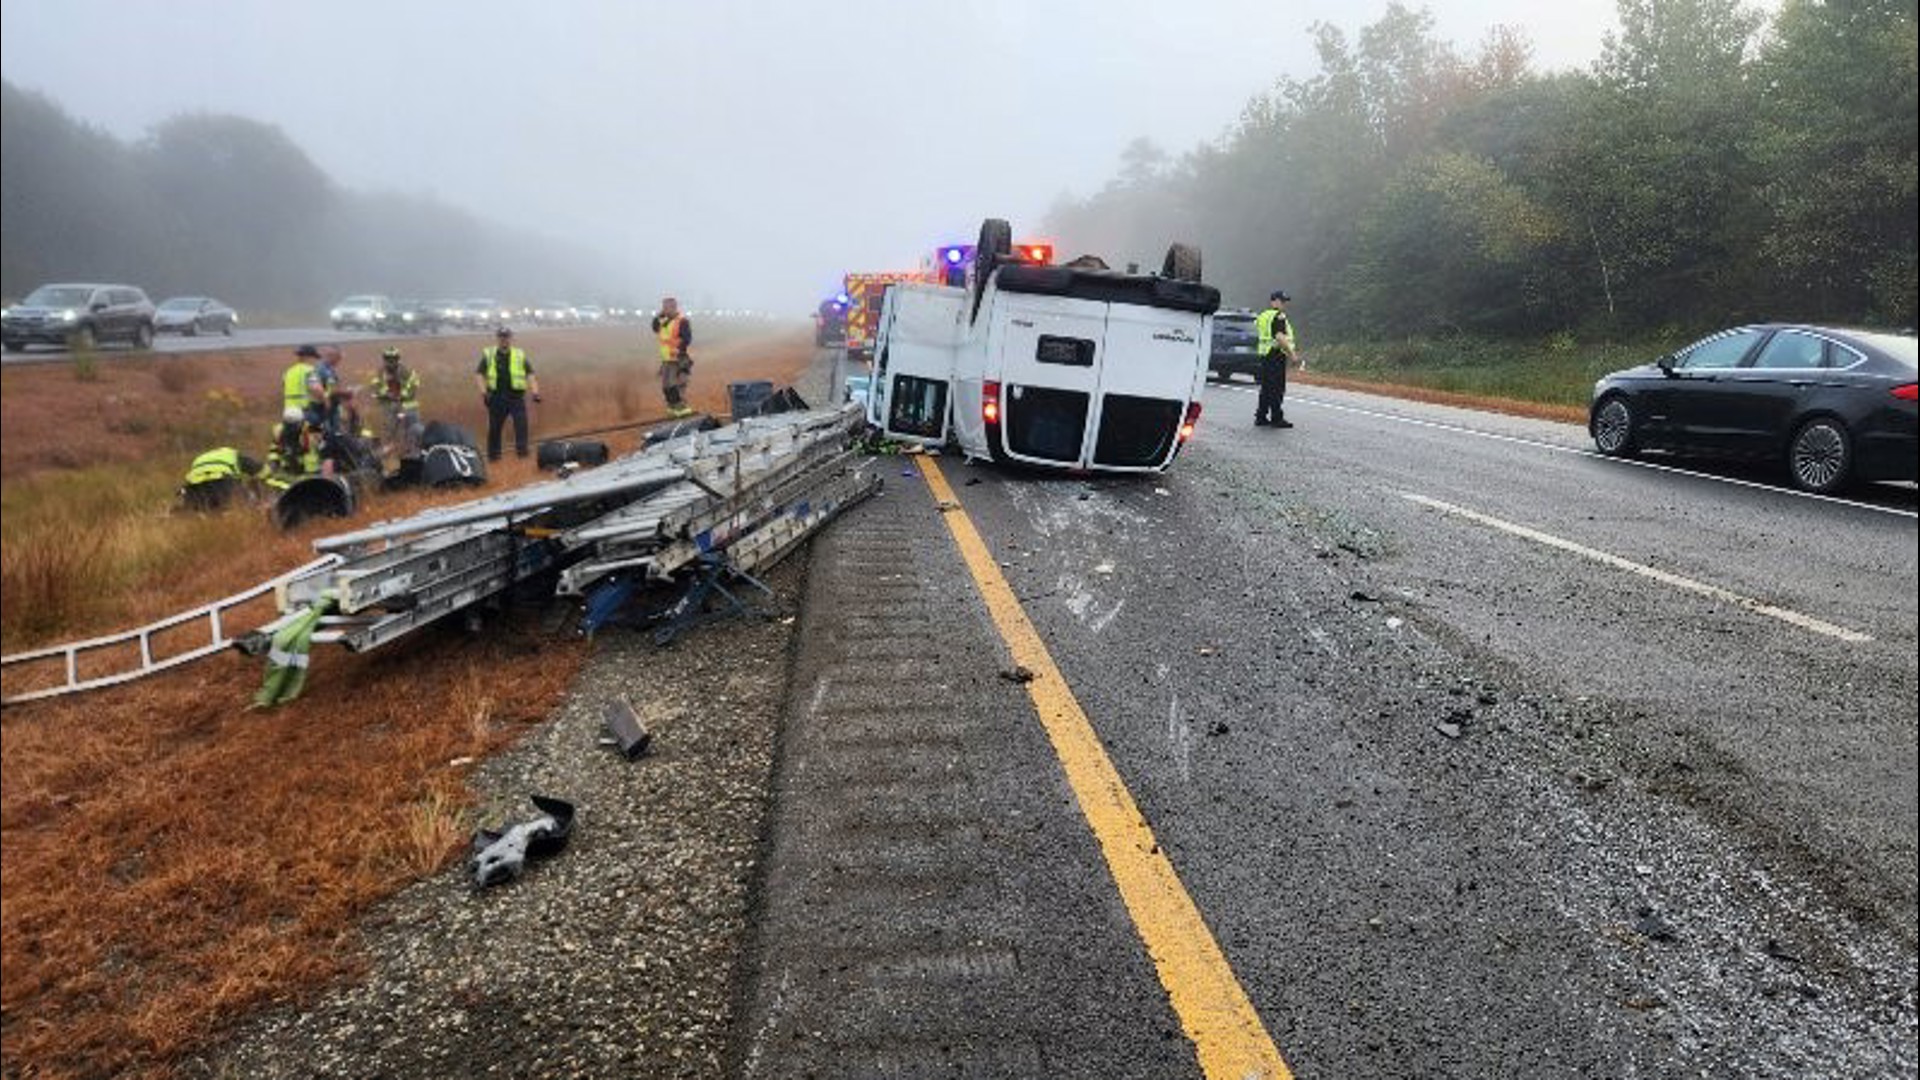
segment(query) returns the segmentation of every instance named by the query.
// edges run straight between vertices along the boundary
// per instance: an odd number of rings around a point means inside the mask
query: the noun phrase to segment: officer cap
[[[298,347],[296,351],[296,357],[305,357],[318,358],[320,354],[317,348],[309,343]]]
[[[1270,300],[1278,300],[1284,302],[1290,302],[1291,298],[1285,291],[1276,289],[1270,295]]]

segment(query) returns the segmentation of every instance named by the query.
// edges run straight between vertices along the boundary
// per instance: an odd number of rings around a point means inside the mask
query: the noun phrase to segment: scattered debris
[[[979,484],[982,480],[977,476],[969,476],[964,482],[963,486],[973,486]]]
[[[1398,617],[1388,617],[1385,621],[1386,627],[1390,630],[1396,630],[1403,624],[1403,620]]]
[[[603,724],[623,756],[630,760],[636,759],[646,754],[651,737],[630,702],[624,695],[606,703]]]
[[[1171,496],[1172,493],[1168,489],[1161,487],[1157,487],[1153,489],[1155,495],[1164,497]]]
[[[1663,919],[1655,909],[1643,905],[1636,912],[1637,917],[1634,926],[1635,931],[1651,940],[1665,943],[1677,940],[1677,932],[1673,926]]]
[[[957,501],[951,500],[939,500],[936,504],[936,509],[943,512],[951,511],[960,509],[960,505]]]
[[[1349,594],[1349,599],[1359,602],[1368,603],[1381,603],[1381,599],[1361,590],[1354,590]]]
[[[516,880],[524,873],[526,860],[550,858],[563,850],[570,836],[576,810],[569,801],[533,794],[530,799],[542,813],[540,817],[498,830],[478,829],[472,841],[473,853],[471,863],[476,890]]]
[[[1198,649],[1198,655],[1205,657],[1210,657],[1215,655],[1217,650],[1210,646],[1203,646]]]
[[[1458,739],[1462,736],[1463,730],[1460,724],[1450,721],[1440,721],[1433,725],[1435,730],[1449,739]]]
[[[1092,570],[1093,573],[1104,575],[1111,575],[1116,571],[1113,563],[1109,561],[1098,564]]]
[[[1036,677],[1034,672],[1024,666],[1018,665],[1010,669],[1004,669],[998,673],[1001,678],[1011,682],[1023,684],[1032,682]]]
[[[1215,721],[1207,728],[1207,734],[1214,737],[1223,736],[1230,733],[1231,729],[1225,722]]]
[[[1785,962],[1797,964],[1801,962],[1801,958],[1781,944],[1776,939],[1768,938],[1764,944],[1763,951],[1768,957]]]

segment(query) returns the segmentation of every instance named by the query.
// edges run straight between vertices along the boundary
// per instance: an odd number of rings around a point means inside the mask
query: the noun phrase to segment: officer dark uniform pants
[[[1277,423],[1284,418],[1284,401],[1287,385],[1287,365],[1284,352],[1276,351],[1262,358],[1258,372],[1259,390],[1256,412],[1256,423]]]
[[[487,400],[489,422],[488,427],[487,452],[490,460],[498,461],[502,453],[503,426],[508,418],[512,418],[516,453],[520,457],[528,457],[528,417],[525,393],[497,389],[489,393]]]

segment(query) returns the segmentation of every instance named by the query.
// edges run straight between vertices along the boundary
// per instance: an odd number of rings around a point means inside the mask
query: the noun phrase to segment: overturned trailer
[[[852,448],[855,434],[865,426],[856,406],[752,417],[716,429],[684,431],[597,468],[318,540],[315,548],[340,560],[282,585],[277,592],[280,617],[236,641],[243,652],[266,653],[276,632],[318,605],[326,610],[310,640],[364,652],[530,582],[550,592],[586,599],[582,629],[589,632],[617,617],[623,602],[643,585],[679,589],[681,609],[663,627],[662,640],[704,615],[687,597],[731,599],[727,586],[774,562],[822,524],[878,488],[881,475],[870,457]]]

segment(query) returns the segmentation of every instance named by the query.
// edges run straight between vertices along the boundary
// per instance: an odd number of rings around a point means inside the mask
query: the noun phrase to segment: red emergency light
[[[1025,243],[1015,246],[1013,254],[1019,261],[1039,265],[1050,265],[1053,260],[1053,246],[1049,244]]]

